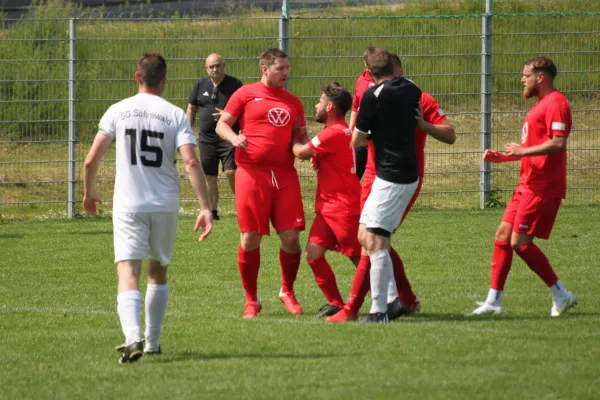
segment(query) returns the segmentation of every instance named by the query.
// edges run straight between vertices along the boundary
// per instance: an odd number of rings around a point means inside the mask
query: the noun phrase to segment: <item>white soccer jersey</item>
[[[101,119],[98,130],[114,139],[116,143],[116,173],[113,208],[115,212],[175,212],[179,210],[180,194],[179,174],[176,168],[176,158],[177,150],[181,145],[197,143],[192,129],[183,110],[158,96],[140,93],[111,106]]]

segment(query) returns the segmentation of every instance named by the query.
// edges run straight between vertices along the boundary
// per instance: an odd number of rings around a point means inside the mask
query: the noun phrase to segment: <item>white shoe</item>
[[[503,309],[502,306],[497,306],[489,303],[483,302],[477,302],[475,303],[479,306],[477,308],[467,315],[490,315],[488,314],[498,315],[503,313]]]
[[[551,317],[559,317],[568,311],[567,310],[575,306],[577,303],[576,296],[569,292],[567,293],[569,294],[563,297],[553,298],[553,302],[551,310]]]

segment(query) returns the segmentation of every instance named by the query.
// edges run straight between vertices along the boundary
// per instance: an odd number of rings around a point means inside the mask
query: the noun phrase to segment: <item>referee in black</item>
[[[372,303],[369,317],[364,321],[368,323],[385,323],[390,322],[387,313],[388,287],[393,280],[393,269],[389,251],[391,236],[400,223],[405,210],[417,188],[419,179],[415,145],[417,122],[417,111],[420,107],[421,91],[413,82],[405,78],[395,76],[391,56],[387,50],[379,48],[371,48],[366,56],[366,64],[376,86],[370,88],[364,93],[358,114],[351,145],[356,146],[366,145],[368,139],[372,140],[375,148],[375,156],[376,176],[360,217],[359,239],[371,262],[370,278]]]
[[[225,74],[225,63],[219,54],[213,53],[206,58],[206,71],[208,76],[199,80],[195,85],[189,97],[189,102],[186,113],[189,121],[193,127],[197,111],[200,110],[199,117],[199,141],[200,157],[206,179],[213,211],[213,220],[219,220],[218,209],[219,192],[218,188],[219,160],[222,164],[222,169],[228,179],[231,190],[234,194],[236,165],[234,158],[235,148],[228,142],[222,140],[215,132],[216,125],[221,113],[232,94],[243,85],[239,79]],[[239,133],[239,122],[233,128],[234,132]]]

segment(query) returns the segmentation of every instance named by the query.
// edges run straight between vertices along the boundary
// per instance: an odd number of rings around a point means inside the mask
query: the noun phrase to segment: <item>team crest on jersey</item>
[[[286,109],[280,108],[273,108],[268,111],[268,119],[271,124],[277,127],[282,127],[288,124],[290,120],[290,113]]]
[[[352,135],[352,131],[348,128],[347,127],[344,131],[344,133],[346,136],[350,136]]]
[[[525,122],[522,128],[522,134],[521,136],[522,144],[525,144],[527,140],[528,136],[528,122]]]

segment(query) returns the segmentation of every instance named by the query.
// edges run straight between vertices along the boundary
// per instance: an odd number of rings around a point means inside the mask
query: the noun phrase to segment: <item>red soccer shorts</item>
[[[374,179],[370,179],[364,182],[364,175],[363,177],[363,182],[361,187],[360,204],[360,208],[361,212],[368,197],[371,191],[372,185]],[[400,226],[407,216],[410,210],[415,203],[422,187],[423,181],[423,177],[420,175],[418,185],[414,194],[409,202],[401,220]],[[395,232],[399,227],[399,226],[393,231]]]
[[[336,251],[348,257],[358,257],[361,253],[361,246],[358,239],[359,216],[352,216],[335,218],[318,214],[316,214],[308,238],[308,242],[315,244],[327,249]]]
[[[531,193],[518,190],[514,192],[502,218],[502,221],[513,224],[513,232],[530,235],[543,239],[549,239],[562,199],[550,197],[546,198],[535,195]]]
[[[279,169],[275,170],[247,169],[238,166],[235,177],[236,210],[240,232],[257,232],[261,235],[270,235],[270,229],[269,222],[271,222],[277,233],[292,229],[305,230],[305,220],[299,180],[295,169]]]

